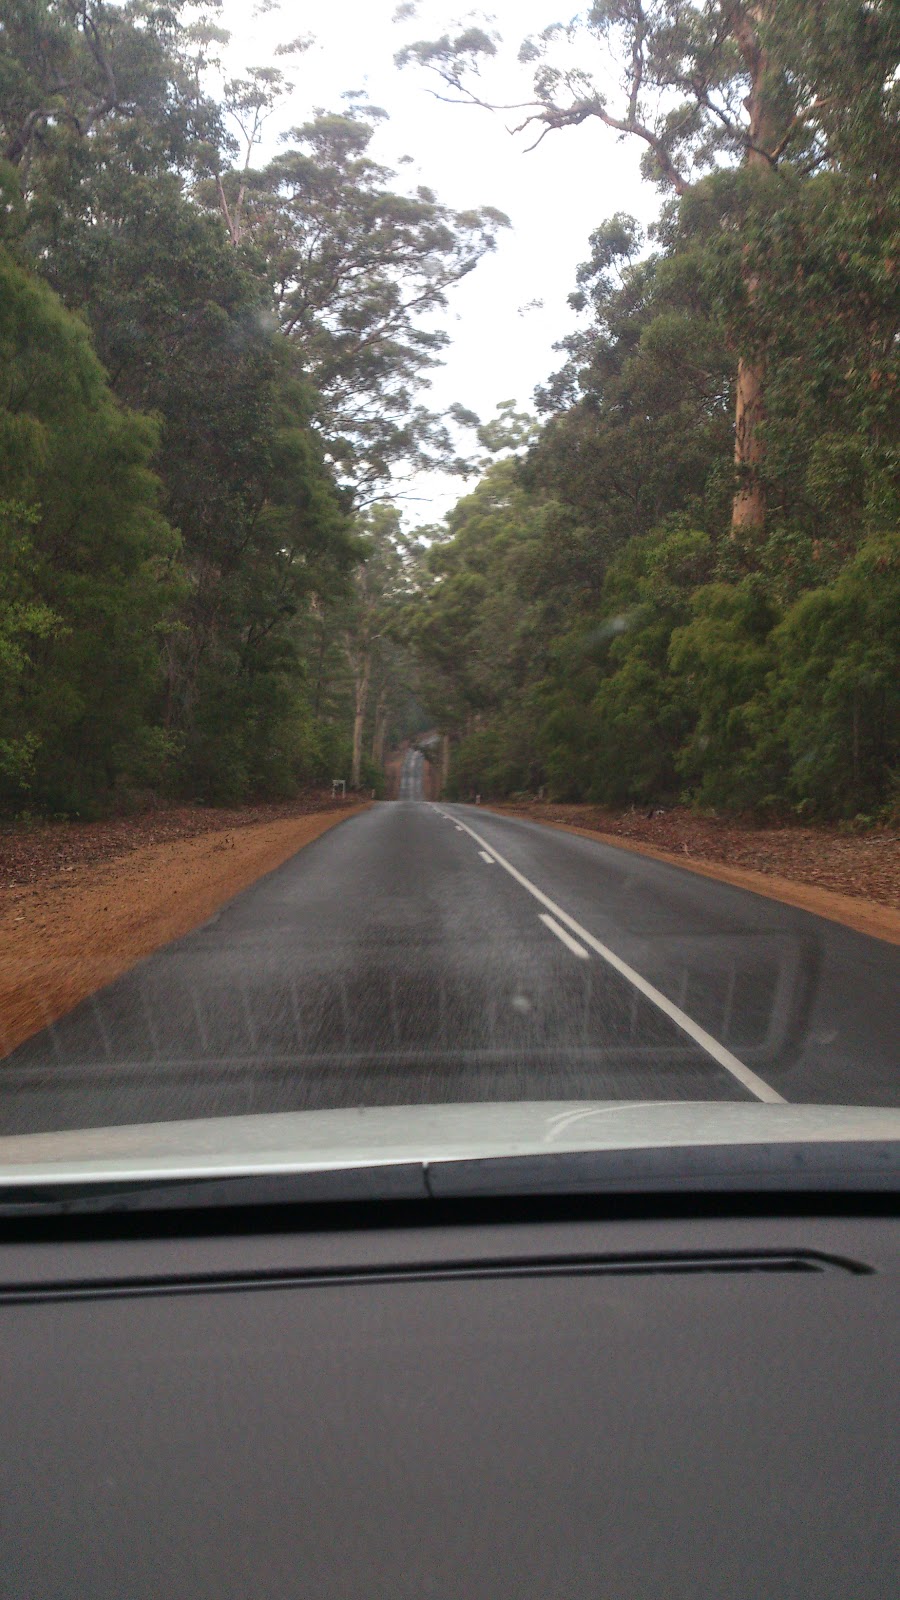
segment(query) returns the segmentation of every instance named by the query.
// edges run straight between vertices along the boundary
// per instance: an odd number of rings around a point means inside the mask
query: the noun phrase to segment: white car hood
[[[101,1128],[0,1138],[0,1182],[4,1187],[92,1180],[171,1180],[265,1174],[329,1172],[415,1163],[429,1168],[441,1163],[590,1151],[671,1150],[688,1147],[880,1143],[900,1140],[900,1110],[884,1108],[691,1102],[568,1102],[564,1101],[385,1107],[279,1113]]]

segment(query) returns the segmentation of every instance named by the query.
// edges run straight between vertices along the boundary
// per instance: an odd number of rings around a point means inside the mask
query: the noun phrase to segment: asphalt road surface
[[[198,930],[161,950],[16,1051],[0,1068],[0,1130],[11,1132],[296,1109],[379,1104],[573,1098],[747,1100],[898,1105],[898,948],[780,904],[627,851],[469,806],[400,801],[375,806],[338,825],[234,900]]]
[[[424,796],[424,757],[419,750],[407,749],[404,755],[400,777],[399,796],[400,800],[422,800]]]

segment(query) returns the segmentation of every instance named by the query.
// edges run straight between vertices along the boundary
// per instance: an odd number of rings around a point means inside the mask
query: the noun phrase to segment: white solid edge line
[[[494,864],[495,857],[485,850],[480,850],[479,854],[484,861],[489,864]]]
[[[539,913],[539,920],[556,935],[559,940],[575,955],[583,959],[588,959],[588,951],[579,943],[547,913]]]
[[[532,883],[494,849],[492,858],[539,902],[630,983],[759,1100],[768,1103],[785,1103],[783,1097],[677,1006],[587,930]],[[465,823],[460,824],[479,846],[487,846],[487,842]]]

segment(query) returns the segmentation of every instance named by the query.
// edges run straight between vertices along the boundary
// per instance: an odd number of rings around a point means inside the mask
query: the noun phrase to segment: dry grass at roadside
[[[365,807],[352,801],[338,807],[320,801],[317,810],[307,803],[303,808],[249,808],[238,813],[163,812],[125,822],[77,825],[61,824],[17,834],[6,833],[0,842],[0,1016],[0,1055],[5,1054],[155,949],[195,928],[228,900],[337,823]],[[276,820],[258,820],[269,810],[283,811]]]

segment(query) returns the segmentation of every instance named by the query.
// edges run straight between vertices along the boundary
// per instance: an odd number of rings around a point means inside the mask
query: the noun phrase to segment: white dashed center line
[[[561,926],[548,913],[539,913],[539,920],[556,935],[559,940],[575,955],[583,959],[589,959],[589,952],[580,944]]]
[[[495,858],[485,850],[479,850],[480,857],[488,864],[494,864]]]
[[[784,1103],[784,1097],[749,1068],[665,995],[580,924],[568,913],[534,884],[498,852],[489,855],[486,848],[481,848],[479,852],[485,860],[498,864],[523,888],[552,914],[552,918],[542,920],[564,925],[659,1010],[708,1055],[728,1072],[759,1100],[768,1103]],[[462,827],[479,847],[487,847],[488,841],[463,822]],[[456,821],[450,814],[435,807],[438,814]],[[562,934],[562,927],[558,926],[552,930]]]

